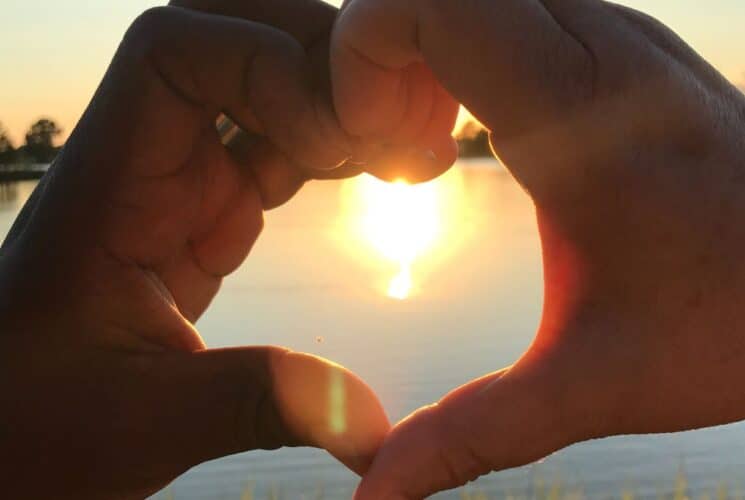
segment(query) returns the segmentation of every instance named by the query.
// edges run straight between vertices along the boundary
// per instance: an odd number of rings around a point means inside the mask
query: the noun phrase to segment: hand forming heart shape
[[[681,430],[745,419],[745,397],[728,386],[745,372],[740,332],[745,276],[739,255],[745,236],[735,217],[745,203],[740,176],[745,106],[742,95],[665,27],[638,12],[598,0],[522,0],[451,2],[440,0],[351,0],[341,13],[315,0],[181,0],[144,14],[130,30],[94,100],[64,150],[19,217],[1,252],[0,307],[7,333],[0,368],[4,382],[3,449],[14,469],[4,491],[18,498],[63,491],[76,498],[131,498],[153,492],[195,463],[240,450],[306,444],[324,447],[364,477],[357,499],[418,499],[492,471],[528,463],[573,442],[615,434]],[[456,160],[451,132],[458,103],[463,103],[489,128],[493,148],[535,201],[544,254],[545,296],[543,320],[532,347],[514,365],[466,385],[388,430],[388,422],[373,392],[351,374],[324,361],[271,347],[207,351],[193,325],[217,293],[222,279],[242,263],[262,228],[262,211],[286,202],[308,179],[358,174],[360,161],[382,179],[399,176],[405,159],[411,179],[423,181],[440,173]],[[221,112],[263,138],[239,161],[223,149],[213,124]],[[342,380],[349,394],[348,431],[334,434],[328,415],[314,405],[334,380]],[[44,315],[32,315],[39,302],[51,305]],[[145,455],[151,467],[135,467]],[[33,481],[42,470],[48,481]]]

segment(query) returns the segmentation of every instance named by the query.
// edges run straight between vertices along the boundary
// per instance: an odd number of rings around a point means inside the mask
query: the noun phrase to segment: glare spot
[[[361,222],[362,232],[371,245],[385,258],[397,264],[400,272],[391,279],[388,289],[388,296],[402,301],[410,296],[413,285],[411,267],[416,258],[433,245],[440,232],[440,222],[437,186],[436,182],[412,186],[401,180],[391,184],[367,176],[360,179],[359,190],[360,201],[364,207]]]
[[[400,301],[406,300],[422,292],[422,282],[438,263],[456,247],[462,244],[467,228],[463,218],[465,202],[462,173],[457,169],[452,169],[440,179],[423,184],[412,185],[402,180],[390,183],[365,175],[346,181],[343,192],[342,217],[343,225],[338,235],[340,242],[360,259],[378,267],[383,274],[385,280],[377,288],[388,297]]]
[[[347,429],[346,408],[346,390],[343,372],[337,366],[330,369],[329,392],[329,417],[330,431],[334,434],[339,435],[345,433]]]

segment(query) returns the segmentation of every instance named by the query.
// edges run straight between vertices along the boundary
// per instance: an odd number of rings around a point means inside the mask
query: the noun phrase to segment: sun
[[[405,300],[411,297],[416,288],[416,273],[421,260],[445,242],[447,214],[453,204],[453,187],[461,179],[453,174],[448,174],[443,178],[424,184],[413,185],[401,180],[392,183],[388,183],[366,175],[348,181],[344,206],[348,231],[356,235],[359,242],[384,260],[395,265],[398,271],[389,279],[385,294],[392,299]]]
[[[433,183],[411,185],[403,181],[387,183],[370,176],[360,178],[359,191],[360,200],[366,209],[362,218],[362,231],[372,245],[385,257],[402,264],[411,264],[419,255],[433,244],[440,232],[440,222],[437,191],[437,185]]]

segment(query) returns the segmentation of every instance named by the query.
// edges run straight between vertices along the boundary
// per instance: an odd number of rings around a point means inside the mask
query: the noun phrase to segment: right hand
[[[514,365],[461,387],[433,406],[418,411],[393,429],[357,493],[358,500],[419,499],[440,490],[456,487],[483,474],[529,463],[576,441],[618,434],[678,431],[745,419],[745,391],[736,389],[745,375],[745,262],[745,228],[740,221],[745,206],[744,167],[745,101],[738,91],[667,28],[645,14],[600,0],[411,0],[351,0],[338,20],[331,49],[335,103],[341,124],[351,135],[375,137],[411,110],[399,111],[401,87],[412,96],[434,84],[413,81],[409,72],[424,63],[448,92],[472,111],[490,131],[492,148],[534,200],[543,247],[545,290],[543,318],[532,346]]]

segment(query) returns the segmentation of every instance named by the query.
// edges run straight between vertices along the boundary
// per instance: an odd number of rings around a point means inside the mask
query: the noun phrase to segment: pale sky
[[[85,108],[127,27],[142,10],[165,2],[151,0],[1,0],[3,20],[0,32],[0,120],[9,131],[16,145],[20,143],[27,127],[40,116],[48,116],[54,119],[69,133]],[[653,14],[678,32],[729,78],[739,83],[745,82],[745,0],[622,0],[623,3]]]

